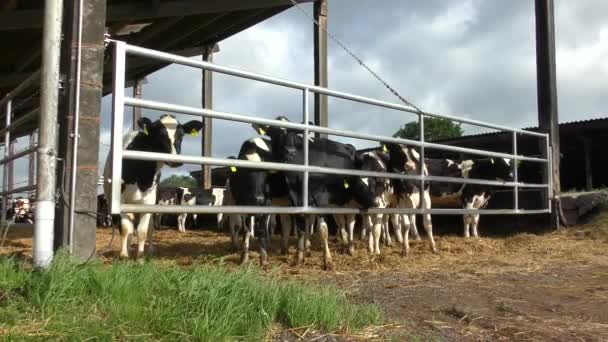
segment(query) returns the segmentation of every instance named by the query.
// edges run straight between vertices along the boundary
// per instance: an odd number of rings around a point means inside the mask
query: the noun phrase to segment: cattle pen
[[[0,336],[86,339],[95,336],[96,323],[117,333],[102,332],[101,338],[183,339],[358,340],[456,340],[491,337],[515,340],[608,338],[608,316],[596,303],[607,303],[605,245],[608,241],[605,193],[597,192],[585,213],[601,208],[599,216],[569,230],[556,229],[566,222],[564,211],[580,210],[562,192],[561,158],[557,103],[554,0],[534,0],[538,128],[522,129],[456,115],[423,111],[406,100],[328,29],[328,0],[236,0],[214,1],[170,0],[109,0],[47,1],[13,0],[0,3],[0,37],[9,46],[0,57],[0,134],[3,138],[0,232],[0,268],[8,280],[0,279]],[[289,9],[304,11],[310,6],[314,83],[295,81],[213,62],[223,41]],[[158,203],[162,166],[191,165],[198,169],[197,189],[210,193],[220,186],[223,196],[236,190],[211,181],[220,167],[228,179],[242,169],[272,175],[298,175],[302,182],[281,184],[288,194],[265,199],[265,205],[237,204],[232,200],[192,205],[176,197],[166,203]],[[263,89],[288,90],[298,96],[290,105],[298,120],[289,121],[277,113],[224,110],[213,99],[213,84],[216,77],[248,81]],[[329,102],[336,100],[377,110],[388,110],[402,121],[416,121],[418,138],[404,138],[330,126]],[[353,150],[353,165],[363,153],[383,153],[392,158],[390,148],[398,146],[415,171],[390,166],[381,171],[313,163],[313,146],[317,141],[366,142],[375,148]],[[79,277],[65,297],[82,295],[90,311],[60,307],[61,298],[49,299],[49,310],[68,318],[92,330],[81,335],[41,321],[52,316],[20,317],[7,324],[10,310],[43,309],[43,303],[17,309],[6,303],[16,298],[46,298],[61,273]],[[335,90],[328,83],[330,68],[328,46],[331,41],[391,92],[401,103]],[[464,224],[467,238],[469,220],[475,220],[473,237],[477,237],[479,214],[512,220],[541,218],[544,234],[532,235],[516,229],[517,235],[498,238],[494,232],[482,239],[464,239],[441,233],[435,250],[430,215]],[[268,241],[269,263],[256,267],[228,249],[242,231],[227,237],[221,224],[235,217],[245,228],[242,246],[249,248],[249,236],[261,225],[272,238],[271,219],[289,216],[298,230],[280,237],[287,245],[286,256],[278,254],[278,239]],[[146,77],[170,65],[200,74],[201,106],[153,99],[143,90]],[[186,231],[185,215],[179,232],[163,229],[136,238],[140,248],[157,249],[143,265],[118,261],[131,246],[130,235],[140,227],[163,228],[145,221],[154,214],[187,214],[228,216],[217,228]],[[251,135],[266,144],[270,157],[236,158],[213,154],[213,144],[234,138],[213,134],[213,125],[227,122],[255,127]],[[379,180],[408,187],[417,197],[409,205],[379,203],[367,207],[355,201],[352,178],[366,184]],[[476,146],[473,138],[434,140],[425,138],[425,125],[436,118],[489,131]],[[475,204],[491,192],[474,193],[471,203],[442,208],[439,198],[425,197],[432,183],[459,189],[450,193],[462,201],[463,189],[499,189],[497,205]],[[368,241],[355,241],[339,228],[331,239],[308,241],[310,220],[334,219],[337,227],[369,228]],[[339,188],[352,196],[346,203],[317,205],[312,179],[339,179]],[[210,334],[205,297],[220,299],[209,305],[218,314],[229,307],[236,316],[224,318],[239,327]],[[470,177],[463,164],[469,162],[507,165],[509,177]],[[169,141],[169,148],[133,149],[131,144],[138,135],[151,138],[150,124],[160,124],[162,138]],[[260,127],[277,129],[301,144],[282,142],[286,153],[302,155],[301,163],[279,158],[271,136]],[[128,307],[121,313],[102,297],[109,288],[122,300],[148,311],[129,324]],[[421,215],[433,255],[416,240],[409,255],[409,224],[415,228],[417,215]],[[459,168],[459,176],[431,174],[425,163],[434,159]],[[401,252],[390,243],[389,221],[395,218],[406,239]],[[376,223],[382,223],[383,254],[372,252]],[[125,171],[151,176],[148,189],[125,177]],[[124,297],[119,278],[136,272],[140,279],[125,278],[125,289],[145,288],[141,293]],[[337,251],[336,271],[321,272],[331,247]],[[102,137],[109,138],[105,175],[99,164]],[[108,213],[99,213],[98,187],[104,186]],[[168,114],[173,130],[161,119],[151,122],[141,113]],[[21,219],[14,209],[27,203],[33,223]],[[181,154],[180,147],[195,142],[199,155]],[[584,158],[588,189],[592,189],[590,158]],[[180,117],[190,117],[197,126],[185,132]],[[128,170],[133,161],[154,166],[149,170]],[[15,162],[28,159],[27,172],[16,172]],[[110,129],[101,127],[103,112],[111,112]],[[108,222],[116,224],[110,230],[98,227],[99,216]],[[323,253],[323,264],[316,258],[298,259],[305,249],[307,256]],[[147,306],[155,293],[164,293],[154,305]],[[260,257],[267,252],[264,240],[259,239]],[[111,99],[110,111],[102,106],[104,95]],[[225,302],[219,287],[234,296]],[[492,149],[496,137],[500,137],[500,151]],[[255,321],[253,334],[247,335],[248,323]],[[201,307],[191,309],[188,296]],[[187,296],[167,295],[184,290]],[[577,325],[564,328],[569,318]],[[560,318],[569,309],[575,314]],[[325,311],[329,302],[335,311]]]

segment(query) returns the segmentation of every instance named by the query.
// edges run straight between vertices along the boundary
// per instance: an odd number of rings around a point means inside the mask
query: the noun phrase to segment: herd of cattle
[[[11,198],[7,199],[6,221],[21,224],[33,224],[34,222],[35,201],[31,198],[18,197],[13,199]]]
[[[194,189],[158,189],[160,172],[165,163],[125,159],[123,164],[121,202],[127,204],[158,204],[254,206],[302,206],[303,173],[232,167],[224,191],[212,194]],[[426,182],[423,190],[420,182],[411,180],[310,173],[308,184],[308,202],[311,207],[359,208],[363,210],[373,208],[431,208],[431,197],[459,197],[464,208],[483,208],[493,193],[492,187],[481,185],[467,185],[456,183]],[[323,167],[418,175],[423,171],[425,175],[511,181],[514,166],[508,159],[490,158],[455,161],[447,159],[421,159],[414,147],[395,144],[383,144],[375,151],[359,152],[352,145],[340,143],[326,138],[306,137],[309,141],[309,165]],[[324,266],[328,269],[333,266],[328,241],[328,215],[227,214],[218,216],[220,223],[229,227],[233,244],[241,250],[241,262],[247,262],[250,238],[256,237],[259,244],[261,263],[266,265],[271,223],[278,217],[281,228],[281,251],[287,254],[289,237],[294,226],[298,236],[296,263],[301,263],[310,244],[310,238],[314,226],[318,230],[323,249]],[[243,142],[237,158],[241,160],[297,164],[304,164],[304,137],[301,131],[253,124],[257,135]],[[139,130],[130,132],[124,137],[123,149],[179,155],[184,134],[195,134],[202,129],[201,121],[191,121],[181,125],[173,115],[163,115],[156,122],[144,117],[138,121]],[[390,226],[397,240],[402,246],[402,252],[405,257],[409,250],[409,232],[418,237],[414,214],[363,214],[361,218],[362,237],[367,235],[370,254],[380,254],[380,238],[389,245],[391,241]],[[153,215],[146,213],[137,215],[125,213],[114,221],[120,221],[122,242],[120,256],[128,258],[127,240],[136,230],[138,238],[137,260],[143,256],[146,237],[149,241],[148,253],[152,248],[152,226],[160,226],[162,216],[156,215],[155,224],[150,225]],[[339,236],[352,255],[354,249],[354,233],[357,215],[333,215]],[[465,214],[464,219],[464,236],[478,236],[479,214]],[[423,214],[423,222],[432,252],[437,252],[432,230],[431,214]],[[177,225],[180,231],[185,231],[187,214],[178,214]],[[109,168],[106,162],[105,193],[109,193]],[[180,163],[166,163],[169,167],[179,167]],[[287,121],[284,116],[276,120]]]

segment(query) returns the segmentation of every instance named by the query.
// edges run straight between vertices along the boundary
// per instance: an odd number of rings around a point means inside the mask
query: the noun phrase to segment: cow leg
[[[307,256],[311,256],[311,235],[313,234],[315,221],[317,220],[317,216],[313,215],[311,216],[310,217],[310,221],[308,221],[307,220],[304,234],[305,242],[305,249]]]
[[[270,215],[265,215],[262,219],[262,233],[258,237],[260,252],[260,266],[264,268],[268,266],[268,258],[267,251],[268,243],[270,236],[269,227]]]
[[[198,228],[197,217],[199,216],[196,214],[192,214],[193,224],[192,228]]]
[[[389,224],[389,216],[387,215],[381,215],[382,228],[385,239],[384,241],[387,247],[388,246],[392,246],[392,240],[390,235]]]
[[[324,251],[323,252],[324,270],[333,270],[333,263],[331,253],[329,247],[328,241],[329,235],[328,228],[324,218],[325,217],[319,216],[318,221],[318,227],[323,247]]]
[[[282,237],[281,246],[281,254],[286,255],[288,254],[288,250],[289,246],[288,245],[291,232],[292,228],[292,224],[291,219],[289,215],[280,214],[279,216],[281,227],[282,232],[281,237]]]
[[[238,236],[241,228],[243,224],[241,215],[232,214],[228,214],[226,218],[227,218],[230,231],[232,244],[233,248],[234,251],[238,251],[240,247],[238,239]]]
[[[252,214],[249,222],[249,226],[245,225],[245,235],[243,240],[243,244],[241,258],[241,264],[247,263],[249,258],[249,247],[250,237],[252,237],[251,233],[254,229],[255,225],[255,218]]]
[[[402,253],[402,257],[404,257],[408,256],[410,247],[409,246],[409,233],[411,225],[410,218],[409,220],[409,215],[405,214],[401,215],[400,214],[401,220],[401,226],[403,229],[403,242]]]
[[[382,232],[382,215],[374,215],[373,229],[374,245],[374,254],[379,255],[380,255],[380,236]]]
[[[391,214],[390,217],[391,223],[393,227],[393,230],[395,234],[397,242],[400,244],[404,243],[403,242],[403,237],[401,229],[400,220],[400,216],[396,214]]]
[[[415,240],[420,241],[421,241],[421,237],[417,228],[416,217],[416,216],[417,215],[414,214],[410,215],[410,228],[414,237]]]
[[[154,252],[153,236],[155,227],[154,224],[149,224],[148,227],[147,239],[148,241],[148,248],[147,255],[150,259],[151,258]],[[150,216],[150,220],[151,222],[153,218],[153,214],[149,214]]]
[[[297,229],[299,233],[298,240],[297,252],[296,261],[296,265],[300,265],[303,263],[304,259],[305,250],[306,238],[306,233],[302,232],[300,227],[298,225]],[[310,215],[306,215],[304,221],[304,231],[307,231],[309,226],[312,219]]]
[[[479,214],[475,214],[473,215],[472,216],[472,233],[473,237],[478,238],[479,238],[478,231],[478,226],[480,218],[480,216]]]
[[[360,239],[364,241],[367,235],[367,232],[366,219],[364,214],[363,217],[361,227],[361,232]]]
[[[472,215],[466,214],[463,215],[464,229],[464,237],[468,239],[470,235],[469,234],[470,227],[472,219],[471,216]]]
[[[145,243],[148,236],[148,230],[151,218],[150,212],[145,214],[141,214],[140,217],[139,223],[137,227],[138,241],[138,248],[136,258],[140,263],[143,262],[143,258]]]
[[[355,246],[354,245],[354,230],[356,223],[356,216],[354,215],[348,215],[348,251],[349,255],[354,255]]]
[[[372,232],[371,234],[372,226],[372,222],[371,215],[364,215],[363,218],[363,225],[367,231],[368,227],[370,230],[369,234],[367,234],[368,242],[368,252],[371,256],[372,255],[374,251],[374,238]]]
[[[130,238],[133,233],[134,229],[133,222],[133,218],[134,218],[132,214],[121,215],[121,221],[120,219],[121,229],[121,245],[120,258],[128,259],[129,255],[128,251],[129,243]]]
[[[223,226],[223,221],[224,215],[222,213],[218,213],[220,214],[217,214],[217,228],[218,230],[222,230]]]
[[[432,226],[431,215],[427,213],[423,215],[423,223],[429,239],[432,252],[436,254],[438,253],[434,239],[432,230]],[[423,192],[421,204],[423,209],[431,209],[431,203],[430,194],[428,190]]]

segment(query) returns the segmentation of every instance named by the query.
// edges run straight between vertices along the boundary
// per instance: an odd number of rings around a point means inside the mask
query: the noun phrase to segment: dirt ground
[[[383,326],[368,328],[356,335],[339,332],[330,334],[311,331],[306,327],[286,331],[278,329],[273,334],[274,340],[349,341],[353,340],[466,341],[608,341],[608,213],[603,213],[587,224],[543,235],[522,234],[505,238],[483,238],[479,240],[467,240],[451,236],[438,236],[437,242],[440,252],[437,256],[430,253],[427,241],[414,241],[409,258],[400,258],[400,247],[383,248],[383,257],[369,258],[361,241],[354,256],[343,255],[337,242],[332,245],[335,266],[333,271],[321,271],[321,249],[313,241],[313,252],[302,267],[291,266],[295,249],[291,248],[289,258],[277,255],[278,245],[274,244],[271,256],[272,274],[313,283],[332,284],[344,290],[355,302],[376,303],[381,308],[385,322]],[[156,230],[156,249],[154,259],[188,265],[195,261],[222,262],[236,266],[238,255],[230,252],[229,237],[217,231],[189,231],[181,235],[175,230]],[[11,231],[0,254],[14,254],[31,258],[31,231]],[[111,229],[99,229],[97,247],[99,259],[111,263],[118,253],[120,236],[117,231],[110,249]],[[252,253],[251,264],[257,264],[257,254]]]

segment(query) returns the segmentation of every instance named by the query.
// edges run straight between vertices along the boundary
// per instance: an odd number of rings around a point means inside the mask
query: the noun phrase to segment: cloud
[[[357,53],[371,67],[405,97],[426,111],[449,114],[516,127],[535,126],[537,119],[534,3],[529,1],[491,1],[487,0],[445,1],[362,0],[355,3],[345,0],[331,0],[329,10],[329,29]],[[570,121],[606,115],[605,91],[608,87],[608,68],[604,62],[608,56],[608,25],[603,14],[608,12],[608,1],[556,1],[558,92],[560,121]],[[220,43],[221,50],[215,57],[216,63],[306,83],[313,83],[312,23],[296,9],[291,9]],[[295,121],[301,121],[302,106],[301,93],[297,91],[221,75],[214,75],[214,109],[269,118],[284,115]],[[406,122],[416,119],[414,115],[330,98],[330,126],[334,128],[389,135]],[[329,88],[397,103],[397,99],[335,44],[329,41]],[[150,76],[144,91],[145,98],[198,107],[201,102],[200,70],[171,66]],[[249,125],[215,120],[213,134],[213,154],[220,157],[236,154],[242,141],[254,134]],[[104,99],[102,130],[102,140],[109,139],[109,99]],[[200,140],[188,137],[183,148],[185,154],[200,154]],[[376,144],[344,139],[361,147]],[[481,131],[466,125],[467,134]],[[181,170],[194,170],[200,166],[189,166]],[[145,112],[146,116],[156,116],[161,113]],[[312,5],[302,6],[311,13]],[[101,161],[105,160],[102,146]]]

